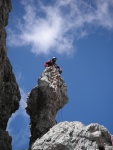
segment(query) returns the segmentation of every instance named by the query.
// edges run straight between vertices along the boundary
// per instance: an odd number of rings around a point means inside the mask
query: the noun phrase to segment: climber
[[[44,63],[45,68],[46,67],[53,66],[57,69],[60,74],[62,73],[62,70],[56,63],[57,58],[55,57],[53,57],[52,60],[50,60]]]

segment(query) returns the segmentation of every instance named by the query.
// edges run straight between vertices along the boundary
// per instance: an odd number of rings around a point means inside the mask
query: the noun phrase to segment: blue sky
[[[25,113],[26,100],[27,94],[31,91],[33,87],[37,85],[37,81],[44,69],[43,65],[45,61],[50,59],[54,56],[58,57],[57,63],[63,70],[62,76],[66,83],[69,100],[68,104],[60,111],[58,113],[56,118],[58,122],[65,121],[79,121],[86,125],[93,123],[98,123],[105,126],[112,135],[113,133],[113,69],[113,0],[94,0],[79,0],[81,1],[73,0],[50,0],[49,2],[46,0],[12,0],[12,10],[9,16],[9,23],[6,28],[7,34],[7,40],[8,56],[13,67],[13,72],[14,72],[21,91],[22,98],[20,104],[20,109],[13,115],[9,121],[7,130],[13,138],[13,150],[22,150],[28,147],[29,139],[29,116]]]

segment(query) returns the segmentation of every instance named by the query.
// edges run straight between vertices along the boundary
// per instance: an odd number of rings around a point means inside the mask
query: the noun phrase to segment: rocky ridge
[[[107,129],[103,126],[96,123],[95,124],[91,124],[87,126],[83,125],[81,122],[77,122],[77,121],[75,122],[63,122],[56,125],[52,128],[42,137],[37,139],[34,144],[33,144],[31,149],[34,150],[113,150],[113,146],[112,146],[110,134]]]
[[[32,150],[113,150],[111,138],[111,136],[108,130],[103,126],[96,123],[93,123],[87,126],[83,125],[81,122],[64,122],[57,124],[56,120],[55,119],[57,111],[63,107],[68,101],[67,94],[67,89],[64,81],[61,76],[58,72],[54,67],[47,67],[44,71],[41,76],[38,80],[38,85],[28,94],[26,111],[30,116],[30,128],[31,132],[30,143],[29,149]]]
[[[68,99],[67,95],[66,94],[67,91],[66,86],[58,71],[53,67],[47,67],[44,71],[41,76],[38,80],[38,85],[34,88],[32,90],[29,94],[27,100],[27,105],[26,110],[27,112],[30,116],[30,128],[31,132],[30,143],[30,147],[34,141],[38,138],[42,137],[47,131],[56,124],[56,120],[55,119],[57,111],[60,109],[67,103]]]
[[[21,98],[19,89],[14,75],[12,71],[12,67],[9,60],[7,56],[6,39],[6,34],[5,27],[8,23],[8,16],[11,9],[11,4],[10,0],[0,0],[0,150],[11,150],[12,148],[11,144],[12,140],[11,135],[10,137],[8,133],[6,130],[8,121],[12,114],[13,113],[19,108],[19,102],[20,98]]]

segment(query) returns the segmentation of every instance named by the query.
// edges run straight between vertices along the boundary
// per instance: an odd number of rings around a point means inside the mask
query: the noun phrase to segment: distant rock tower
[[[30,129],[31,133],[30,142],[30,147],[36,139],[41,137],[46,133],[48,132],[50,128],[54,126],[56,123],[56,119],[55,121],[57,111],[59,110],[68,102],[67,91],[65,83],[58,71],[54,67],[50,66],[52,67],[47,67],[42,74],[42,75],[38,80],[38,85],[34,88],[32,90],[28,95],[27,101],[27,105],[26,110],[28,114],[29,116],[30,114]]]

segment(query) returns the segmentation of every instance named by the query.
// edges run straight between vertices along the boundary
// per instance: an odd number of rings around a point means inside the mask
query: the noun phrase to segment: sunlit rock
[[[53,67],[47,67],[42,74],[42,75],[38,80],[38,84],[34,89],[33,87],[32,91],[28,94],[26,111],[30,116],[30,126],[31,134],[30,141],[30,145],[38,138],[39,138],[49,131],[49,129],[55,125],[56,123],[56,119],[55,121],[57,111],[60,109],[68,102],[67,91],[65,83],[58,71]]]
[[[39,139],[36,140],[31,149],[34,150],[113,150],[112,143],[111,144],[110,134],[107,129],[103,126],[96,123],[95,124],[91,124],[87,126],[84,125],[80,122],[63,122],[56,125],[47,132],[44,136]]]

